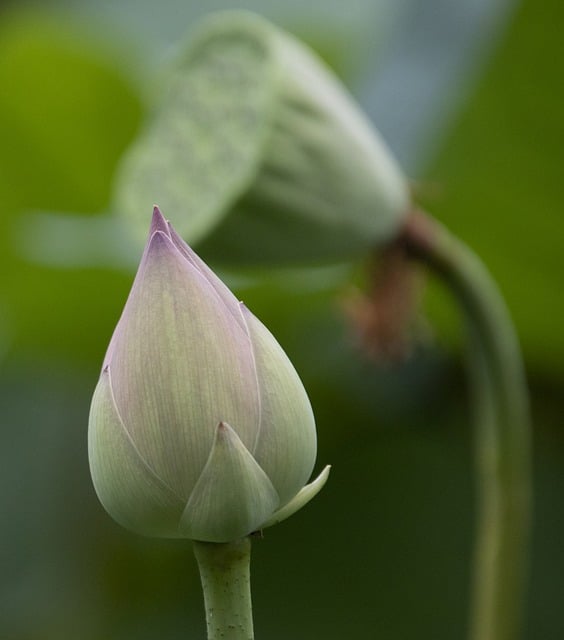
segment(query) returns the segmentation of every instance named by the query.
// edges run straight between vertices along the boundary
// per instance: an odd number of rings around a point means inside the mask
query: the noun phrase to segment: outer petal
[[[133,288],[117,328],[111,351],[112,385],[116,403],[125,426],[139,450],[163,479],[187,500],[208,458],[217,424],[223,420],[237,425],[239,435],[246,446],[253,446],[260,417],[253,355],[248,336],[240,325],[233,320],[233,314],[206,279],[183,255],[164,231],[157,230],[152,235]]]
[[[189,500],[183,515],[180,527],[183,534],[192,539],[213,542],[225,542],[238,539],[257,529],[277,508],[279,504],[278,495],[271,482],[238,437],[234,430],[226,423],[220,423],[217,428],[215,441],[207,463]]]
[[[146,244],[138,270],[134,280],[132,288],[129,294],[128,299],[133,297],[137,289],[141,284],[143,280],[148,251],[150,244],[150,240],[157,231],[163,232],[170,237],[170,232],[168,223],[164,218],[158,207],[154,205],[153,212],[147,244]],[[115,344],[119,334],[120,320],[112,336],[110,343],[106,352],[102,368],[103,371],[111,361]]]
[[[159,478],[139,454],[125,430],[112,398],[109,373],[104,371],[94,394],[90,411],[88,445],[91,474],[97,494],[102,504],[112,517],[126,528],[145,535],[168,537],[178,537],[178,522],[184,508],[184,503],[163,480]]]
[[[246,331],[246,327],[239,308],[239,303],[237,299],[231,291],[223,282],[191,248],[178,234],[169,222],[163,216],[158,206],[154,206],[152,219],[149,236],[149,240],[155,232],[160,231],[167,235],[183,257],[204,277],[213,288],[215,292],[231,312],[235,321]],[[142,263],[146,260],[144,255]]]
[[[174,244],[184,256],[202,275],[209,283],[231,312],[235,321],[246,331],[246,327],[239,308],[239,302],[227,286],[222,281],[207,265],[187,244],[176,232],[172,226],[168,224],[170,236]]]
[[[316,435],[314,417],[309,400],[301,381],[292,364],[276,340],[268,330],[245,306],[240,305],[248,327],[253,347],[260,393],[261,417],[261,426],[252,453],[259,464],[265,471],[278,492],[282,506],[292,498],[306,483],[313,469],[316,455]]]

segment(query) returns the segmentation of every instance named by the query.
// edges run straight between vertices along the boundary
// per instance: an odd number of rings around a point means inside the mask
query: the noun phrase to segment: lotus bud
[[[311,405],[297,373],[276,340],[187,245],[155,207],[149,238],[130,294],[112,338],[92,401],[89,423],[89,460],[94,486],[101,503],[115,520],[130,530],[149,536],[180,537],[212,542],[229,542],[287,517],[315,495],[327,479],[328,467],[314,483],[306,486],[316,458],[316,434]]]
[[[145,231],[139,216],[144,201],[157,201],[178,216],[173,220],[181,236],[216,261],[247,263],[304,263],[349,259],[387,242],[399,232],[409,208],[408,185],[388,148],[340,82],[310,49],[260,17],[246,12],[228,12],[209,17],[194,34],[188,47],[180,52],[163,84],[152,118],[123,159],[117,183],[116,208]]]

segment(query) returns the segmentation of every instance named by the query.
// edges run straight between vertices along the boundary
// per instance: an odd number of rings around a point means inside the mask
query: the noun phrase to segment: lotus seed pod
[[[225,263],[308,263],[348,259],[387,242],[398,233],[409,207],[408,187],[404,178],[382,139],[332,72],[303,44],[258,16],[244,12],[226,12],[208,18],[193,36],[188,47],[180,52],[163,84],[152,118],[125,157],[120,169],[116,197],[116,208],[143,229],[139,216],[144,201],[157,201],[175,214],[174,223],[180,234],[192,244],[197,243],[201,254]]]
[[[155,207],[149,238],[130,294],[112,338],[92,401],[89,424],[89,456],[92,478],[98,497],[111,516],[128,529],[150,536],[180,537],[213,542],[233,541],[288,516],[310,499],[322,486],[329,470],[325,470],[317,481],[306,486],[316,458],[316,432],[310,403],[297,373],[273,336],[235,297],[179,236]]]

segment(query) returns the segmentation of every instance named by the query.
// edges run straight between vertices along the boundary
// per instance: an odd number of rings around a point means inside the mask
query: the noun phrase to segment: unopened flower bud
[[[155,207],[149,239],[130,294],[111,341],[92,403],[89,424],[89,459],[94,486],[102,504],[115,520],[133,531],[150,536],[181,537],[213,542],[229,542],[289,516],[317,493],[327,478],[327,468],[314,483],[306,486],[316,458],[316,432],[310,403],[299,377],[275,339],[183,241]]]
[[[257,263],[315,262],[348,259],[395,238],[409,210],[408,184],[385,144],[343,86],[315,54],[297,40],[260,17],[246,12],[228,12],[210,17],[194,35],[188,48],[180,53],[164,82],[151,120],[126,155],[119,173],[116,208],[145,231],[138,214],[147,200],[158,201],[175,214],[174,223],[182,237],[199,245],[201,253],[222,262]]]

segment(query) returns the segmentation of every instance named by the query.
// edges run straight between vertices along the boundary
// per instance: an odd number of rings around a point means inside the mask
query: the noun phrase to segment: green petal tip
[[[326,483],[329,476],[331,465],[327,465],[315,480],[304,487],[297,493],[293,499],[273,514],[260,528],[263,529],[279,523],[286,519],[295,513],[309,502],[316,496]]]

